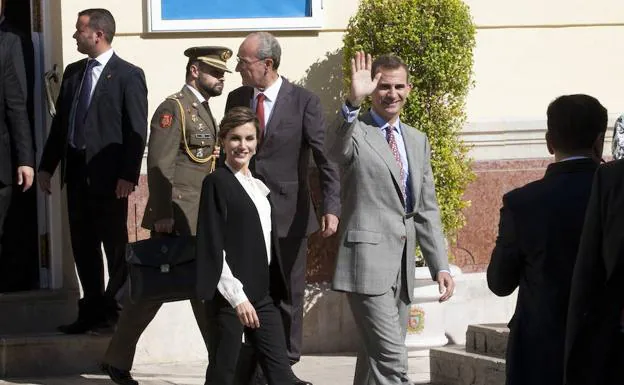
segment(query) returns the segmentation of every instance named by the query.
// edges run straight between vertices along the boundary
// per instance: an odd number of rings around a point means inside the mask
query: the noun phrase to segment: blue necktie
[[[100,64],[94,59],[89,59],[84,73],[78,97],[74,119],[74,126],[73,143],[76,149],[83,149],[85,146],[85,124],[86,118],[91,96],[92,80],[92,71],[95,66]]]

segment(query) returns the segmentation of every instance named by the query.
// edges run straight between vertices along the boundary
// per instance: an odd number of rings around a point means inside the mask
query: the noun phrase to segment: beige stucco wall
[[[474,146],[472,153],[478,159],[522,158],[547,156],[543,140],[546,106],[555,96],[566,93],[588,93],[599,98],[610,111],[611,123],[624,108],[624,101],[621,95],[624,83],[620,68],[624,55],[619,45],[624,39],[624,24],[619,16],[624,13],[624,2],[617,0],[548,0],[502,1],[496,0],[468,0],[478,28],[474,70],[475,85],[467,101],[468,123],[464,129],[465,139]],[[146,6],[143,0],[109,0],[105,2],[92,0],[63,0],[53,23],[60,23],[60,46],[53,46],[65,65],[80,58],[72,38],[77,12],[83,8],[105,6],[116,16],[118,32],[113,45],[120,56],[142,67],[145,71],[149,89],[150,116],[161,100],[181,87],[186,59],[182,54],[183,50],[193,45],[225,45],[236,51],[245,33],[182,33],[146,34]],[[281,73],[292,81],[299,82],[320,94],[328,113],[339,103],[341,38],[349,18],[357,8],[358,0],[324,0],[324,28],[317,32],[277,32],[283,48]],[[224,96],[211,100],[212,110],[218,119],[222,116],[226,93],[240,85],[240,77],[234,73],[227,76]]]

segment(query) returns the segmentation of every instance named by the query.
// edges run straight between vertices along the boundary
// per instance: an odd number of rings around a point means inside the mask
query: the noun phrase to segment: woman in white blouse
[[[259,124],[253,111],[245,106],[230,109],[221,122],[219,136],[226,158],[224,167],[219,168],[204,179],[201,196],[197,232],[198,292],[200,298],[205,300],[212,335],[209,346],[215,359],[209,363],[206,384],[231,385],[234,380],[242,336],[253,346],[269,385],[294,384],[293,375],[289,364],[280,313],[276,305],[279,301],[287,298],[288,294],[272,228],[269,190],[263,182],[253,177],[249,169],[249,163],[256,150]]]

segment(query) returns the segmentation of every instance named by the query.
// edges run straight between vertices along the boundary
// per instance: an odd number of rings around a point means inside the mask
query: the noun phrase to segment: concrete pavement
[[[301,378],[312,382],[316,385],[352,385],[356,356],[340,355],[331,355],[315,356],[309,355],[304,357],[294,368],[297,375]],[[136,365],[132,373],[140,385],[204,385],[206,362],[193,362],[191,363],[179,363]],[[108,377],[100,373],[85,374],[61,377],[22,379],[0,380],[0,385],[18,384],[29,385],[107,385],[114,384]],[[409,370],[410,378],[417,384],[429,384],[429,357],[409,357]]]

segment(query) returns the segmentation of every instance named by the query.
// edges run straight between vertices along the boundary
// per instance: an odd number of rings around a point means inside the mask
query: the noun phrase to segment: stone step
[[[40,333],[42,334],[19,335],[6,335],[0,336],[0,378],[41,377],[80,373],[95,373],[99,372],[98,364],[103,356],[110,340],[110,336],[82,335],[67,335],[59,333]]]
[[[509,331],[508,327],[504,324],[479,324],[475,325],[469,325],[466,334],[466,351],[470,353],[475,353],[497,358],[505,358],[505,355]]]
[[[450,345],[440,348],[435,348],[430,350],[430,370],[431,384],[436,385],[505,385],[505,360],[500,358],[490,357],[465,351],[465,346],[461,345]]]
[[[42,332],[53,332],[59,325],[73,322],[77,315],[77,303],[79,292],[63,290],[56,291],[48,290],[34,291],[9,293],[0,293],[0,329],[0,335],[37,333]]]

